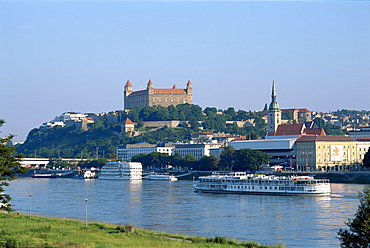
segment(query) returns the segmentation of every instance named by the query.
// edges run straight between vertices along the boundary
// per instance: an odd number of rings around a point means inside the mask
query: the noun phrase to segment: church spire
[[[269,111],[279,111],[280,109],[278,104],[276,100],[276,92],[275,83],[273,80],[272,89],[271,102],[269,107]]]
[[[278,104],[276,100],[276,93],[275,82],[273,81],[272,87],[271,102],[269,106],[268,113],[268,132],[271,133],[275,133],[277,129],[277,128],[281,123],[281,111]]]

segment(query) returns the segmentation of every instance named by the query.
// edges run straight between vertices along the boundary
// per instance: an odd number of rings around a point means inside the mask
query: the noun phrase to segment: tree
[[[234,147],[230,146],[226,146],[223,150],[220,155],[219,168],[225,170],[230,170],[232,171],[235,164],[235,156],[236,152]]]
[[[10,195],[4,193],[3,186],[9,186],[8,182],[14,179],[17,173],[21,173],[25,172],[25,168],[21,166],[20,161],[23,156],[15,153],[15,148],[7,145],[11,141],[14,135],[9,135],[3,138],[0,138],[0,209],[7,211],[12,211],[12,206],[8,203],[11,199]],[[6,122],[0,119],[0,127]]]
[[[249,149],[241,149],[237,152],[236,157],[236,161],[235,168],[238,170],[249,170],[254,171],[258,170],[261,165],[269,163],[270,158],[268,154],[264,152],[255,150],[252,150],[248,148]]]
[[[359,196],[360,200],[360,204],[355,215],[355,219],[349,220],[346,224],[349,228],[349,230],[343,229],[341,228],[338,233],[341,243],[341,247],[352,248],[370,248],[370,189],[368,188],[363,191]]]
[[[363,166],[367,168],[370,168],[370,147],[366,153],[365,153],[363,161]]]
[[[218,168],[218,163],[219,161],[217,157],[212,155],[210,156],[203,156],[198,162],[198,169],[201,170],[217,170]]]

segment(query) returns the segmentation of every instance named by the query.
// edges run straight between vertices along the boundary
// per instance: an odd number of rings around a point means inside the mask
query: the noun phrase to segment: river
[[[252,240],[262,244],[285,244],[288,248],[298,247],[302,248],[323,247],[340,247],[336,232],[341,228],[347,228],[345,223],[349,218],[353,218],[359,204],[358,193],[370,185],[358,184],[332,184],[332,194],[328,196],[284,196],[262,195],[207,194],[194,193],[191,181],[183,180],[174,182],[145,180],[141,181],[57,179],[46,179],[20,178],[10,182],[10,186],[5,187],[5,192],[12,196],[11,203],[16,211],[27,214],[31,211],[31,215],[54,217],[63,217],[81,220],[85,221],[87,207],[88,222],[106,222],[120,224],[132,224],[140,228],[192,236],[214,237],[219,236],[246,241]]]

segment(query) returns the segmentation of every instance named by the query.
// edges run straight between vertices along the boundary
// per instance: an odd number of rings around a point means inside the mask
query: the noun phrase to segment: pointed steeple
[[[275,83],[273,80],[272,89],[271,102],[269,106],[269,111],[276,111],[280,110],[279,106],[276,100],[276,92]]]
[[[281,123],[281,111],[278,104],[276,100],[276,93],[275,82],[273,81],[272,87],[271,102],[269,106],[268,113],[268,131],[270,134],[274,134]]]
[[[177,87],[175,83],[172,88],[173,89],[177,89]]]

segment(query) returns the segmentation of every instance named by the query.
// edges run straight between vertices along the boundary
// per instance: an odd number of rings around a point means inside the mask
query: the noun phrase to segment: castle
[[[145,90],[133,91],[131,82],[128,80],[124,87],[124,95],[123,93],[124,101],[124,109],[131,109],[135,107],[159,106],[163,106],[167,107],[171,105],[175,106],[179,104],[183,104],[187,103],[192,104],[192,82],[188,81],[185,89],[178,89],[175,84],[171,89],[157,89],[153,88],[153,84],[151,80],[147,83],[147,87]]]

